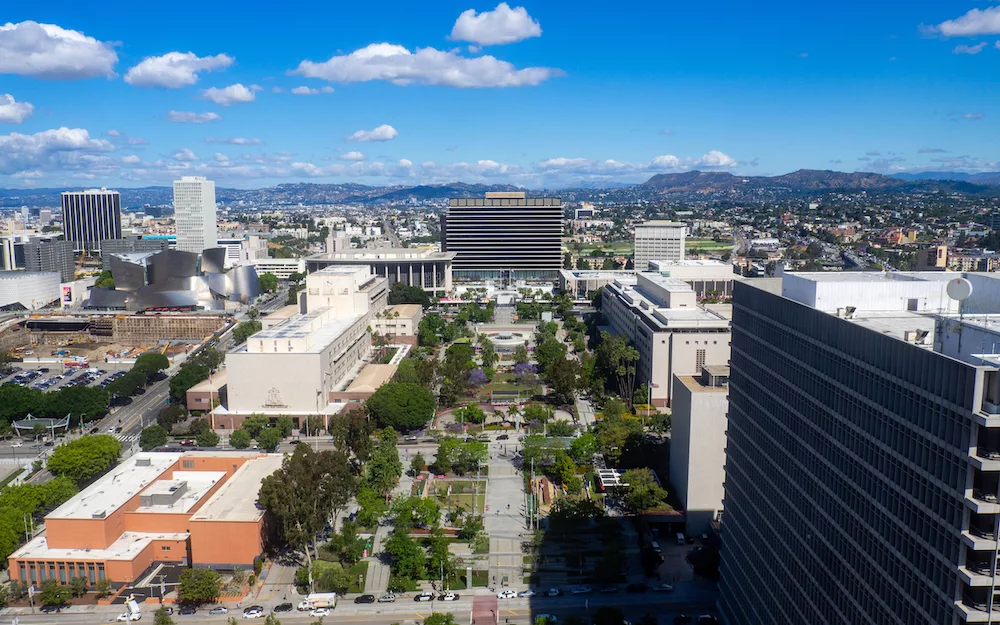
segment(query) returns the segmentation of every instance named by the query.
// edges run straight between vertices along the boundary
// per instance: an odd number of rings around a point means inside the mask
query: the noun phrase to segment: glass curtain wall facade
[[[61,193],[63,226],[66,240],[71,241],[75,252],[101,252],[101,241],[108,239],[120,239],[122,235],[120,192],[101,189]]]

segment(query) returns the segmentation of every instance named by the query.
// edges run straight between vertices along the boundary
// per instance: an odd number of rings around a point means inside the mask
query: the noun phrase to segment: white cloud
[[[975,120],[983,118],[984,114],[980,112],[976,112],[974,113],[966,113],[962,115],[962,118],[968,120]]]
[[[673,155],[661,155],[653,158],[650,164],[650,169],[674,169],[682,167],[682,160]]]
[[[370,131],[360,129],[345,139],[352,142],[365,142],[388,141],[398,137],[398,131],[392,126],[387,124],[383,124]]]
[[[188,148],[182,148],[182,149],[174,153],[172,158],[177,161],[189,162],[198,160],[197,156]]]
[[[971,46],[962,44],[957,46],[953,50],[953,54],[958,54],[975,55],[980,53],[986,46],[986,42],[979,42],[981,43]]]
[[[665,128],[661,130],[660,130],[658,134],[665,135],[673,135],[674,133],[673,129]]]
[[[105,162],[107,158],[101,153],[113,151],[115,147],[106,139],[92,139],[86,129],[61,127],[29,135],[14,133],[0,136],[0,174],[10,175],[14,172],[29,170],[81,169],[90,168]]]
[[[178,88],[195,84],[198,79],[197,72],[219,70],[227,68],[233,64],[234,59],[226,54],[219,54],[215,56],[199,57],[193,53],[170,52],[161,56],[148,57],[127,72],[125,80],[128,84],[139,87],[155,87]]]
[[[291,93],[297,95],[315,95],[319,93],[318,89],[311,88],[307,86],[300,86],[291,89]]]
[[[261,86],[256,84],[251,84],[250,89],[253,91],[263,91],[264,89],[265,88]]]
[[[49,79],[81,79],[102,76],[113,76],[118,57],[111,44],[99,41],[78,31],[64,29],[56,25],[25,21],[17,24],[8,23],[0,27],[0,73],[17,74]]]
[[[271,88],[272,93],[282,93],[284,90],[280,87],[275,86]]]
[[[539,37],[542,33],[539,23],[530,16],[524,7],[510,8],[507,3],[501,2],[494,10],[477,13],[473,8],[463,12],[456,21],[449,38],[453,40],[470,42],[482,46],[514,43],[528,38]]]
[[[216,152],[214,156],[215,160],[220,163],[227,164],[230,162],[228,155]]]
[[[1000,5],[983,9],[972,9],[960,17],[955,19],[942,22],[932,29],[947,37],[956,36],[972,36],[979,35],[1000,34]]]
[[[695,166],[727,168],[738,164],[735,160],[723,153],[717,150],[711,150],[693,163]]]
[[[408,160],[409,159],[401,158],[397,163],[398,166],[402,168],[411,168],[413,165],[412,161]]]
[[[338,157],[340,160],[351,161],[358,161],[358,162],[366,160],[366,156],[362,153],[358,151],[351,151],[341,155]]]
[[[118,130],[114,129],[110,129],[104,134],[107,136],[115,137],[119,137],[121,133]]]
[[[205,143],[235,145],[262,145],[263,143],[259,138],[247,138],[241,137],[223,138],[208,137],[204,139]]]
[[[375,43],[346,55],[335,56],[324,62],[316,63],[305,59],[292,73],[311,78],[318,78],[333,82],[347,83],[380,80],[403,86],[413,84],[464,88],[511,87],[534,86],[563,73],[558,69],[539,67],[516,69],[513,64],[488,55],[471,58],[458,55],[457,51],[441,51],[430,47],[417,49],[413,54],[403,46],[386,43]]]
[[[170,110],[167,115],[167,121],[171,122],[186,123],[204,123],[222,120],[221,116],[213,112],[200,113],[176,111]]]
[[[138,136],[134,136],[127,139],[127,143],[130,145],[148,145],[149,141],[142,137]]]
[[[0,123],[15,124],[19,124],[32,115],[35,106],[27,102],[17,102],[13,96],[9,94],[2,94],[0,97]]]
[[[330,86],[324,86],[319,89],[323,93],[332,93],[334,92],[334,88]]]
[[[36,170],[26,170],[12,174],[11,177],[17,178],[28,179],[32,179],[43,178],[44,174],[40,171]]]
[[[239,83],[219,89],[214,87],[206,89],[201,92],[202,97],[216,104],[227,107],[233,104],[250,102],[255,100],[255,92]]]
[[[88,180],[92,180],[96,179],[96,175],[91,173],[76,173],[69,176],[73,179]]]
[[[129,164],[137,164],[141,162],[140,156],[134,155],[126,155],[121,159],[122,163]]]

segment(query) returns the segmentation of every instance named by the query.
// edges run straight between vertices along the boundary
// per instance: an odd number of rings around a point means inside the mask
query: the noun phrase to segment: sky
[[[463,182],[508,183],[537,189],[640,182],[657,173],[716,170],[743,175],[776,175],[804,168],[888,173],[930,171],[996,171],[1000,164],[1000,4],[984,0],[843,2],[836,3],[635,1],[619,5],[591,0],[509,2],[292,2],[175,0],[169,3],[49,1],[5,4],[0,20],[0,188],[133,187],[165,184],[183,175],[206,175],[222,186],[253,188],[291,182],[354,182],[373,185]]]

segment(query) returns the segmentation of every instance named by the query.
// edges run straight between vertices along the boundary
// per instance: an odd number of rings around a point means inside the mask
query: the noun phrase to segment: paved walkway
[[[486,502],[485,528],[490,538],[489,575],[488,579],[491,587],[495,587],[502,582],[504,576],[508,577],[508,584],[521,587],[523,563],[521,548],[521,535],[525,531],[524,496],[523,480],[511,463],[512,456],[503,457],[500,453],[501,445],[494,443],[490,445],[491,460],[489,466],[489,478]]]
[[[385,542],[393,530],[392,523],[386,522],[378,526],[374,535],[371,555],[368,559],[369,565],[365,586],[365,593],[379,595],[385,593],[388,588],[390,573],[390,567],[378,557],[381,553]],[[406,497],[410,495],[413,479],[404,473],[398,486],[393,491],[393,498]],[[409,464],[409,455],[401,455],[405,471]]]

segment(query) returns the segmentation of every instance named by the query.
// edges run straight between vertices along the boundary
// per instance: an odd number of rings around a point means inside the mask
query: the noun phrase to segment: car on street
[[[605,586],[598,591],[603,594],[610,594],[617,593],[620,589],[616,586]]]
[[[371,594],[364,594],[354,599],[354,604],[364,604],[373,603],[377,600],[375,596]]]
[[[675,588],[671,585],[663,583],[664,584],[658,584],[653,586],[652,589],[655,592],[672,592]]]
[[[264,611],[263,606],[257,605],[256,605],[245,608],[243,611],[243,618],[259,618],[263,617]]]
[[[11,445],[12,448],[19,448],[23,447],[23,441],[13,441]]]
[[[228,613],[228,608],[224,606],[218,606],[209,610],[209,615],[223,615]]]
[[[192,615],[196,614],[197,610],[195,606],[189,605],[181,605],[179,612],[180,615]]]
[[[435,597],[433,593],[427,592],[421,592],[414,597],[414,601],[419,602],[425,602],[432,601]]]
[[[557,597],[561,595],[561,593],[560,589],[556,588],[550,588],[546,593],[548,597]]]
[[[394,594],[390,593],[385,593],[378,598],[378,603],[388,603],[395,602],[396,598]]]
[[[141,612],[133,612],[131,613],[127,612],[119,615],[116,620],[119,622],[125,622],[136,621],[141,619]]]
[[[589,586],[578,586],[571,589],[571,593],[575,595],[582,594],[587,594],[593,591]]]
[[[288,612],[293,610],[294,606],[290,602],[286,602],[280,604],[273,609],[274,612]]]
[[[460,597],[460,595],[450,592],[442,594],[437,598],[441,601],[447,602],[452,601],[457,601]]]
[[[517,597],[517,592],[511,589],[506,589],[497,593],[497,599],[509,599]]]
[[[198,443],[193,439],[182,439],[179,444],[185,447],[194,446]]]
[[[535,596],[536,595],[535,591],[534,591],[530,589],[525,590],[518,593],[517,594],[518,597],[526,598]]]
[[[316,617],[321,617],[329,615],[331,611],[329,608],[314,608],[310,613],[311,616]]]

